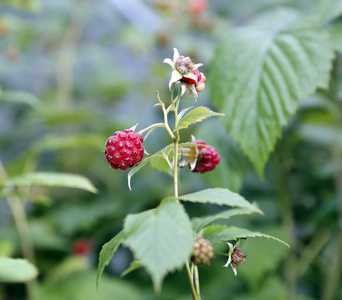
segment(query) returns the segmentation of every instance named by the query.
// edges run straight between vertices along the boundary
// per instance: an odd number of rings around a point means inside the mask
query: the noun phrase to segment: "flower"
[[[230,265],[236,277],[237,273],[236,267],[240,264],[240,263],[245,262],[246,255],[244,253],[239,247],[240,241],[238,241],[234,246],[230,243],[227,242],[228,246],[229,246],[228,259],[227,263],[223,266],[226,267],[227,267]]]
[[[181,56],[176,48],[174,48],[173,60],[166,58],[163,62],[168,64],[172,67],[172,71],[171,78],[169,82],[169,89],[171,90],[172,85],[177,82],[180,82],[181,86],[181,96],[188,90],[188,95],[193,94],[196,102],[198,97],[196,87],[197,83],[204,83],[205,79],[204,74],[198,71],[198,68],[204,64],[200,64],[202,63],[197,64],[193,64],[190,58],[188,57]],[[203,90],[204,86],[202,84],[202,88],[199,91]]]

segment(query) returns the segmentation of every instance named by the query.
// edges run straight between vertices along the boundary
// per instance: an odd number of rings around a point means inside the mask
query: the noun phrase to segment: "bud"
[[[204,238],[200,236],[195,239],[193,251],[191,259],[194,264],[199,266],[202,265],[209,264],[211,259],[212,258],[214,254],[214,250],[209,240],[204,239]]]

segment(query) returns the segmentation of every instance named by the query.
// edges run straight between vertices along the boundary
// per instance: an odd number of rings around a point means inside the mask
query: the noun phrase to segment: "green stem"
[[[193,277],[191,273],[189,264],[187,261],[185,264],[189,281],[192,294],[194,300],[200,300],[197,295],[193,281]]]
[[[195,278],[196,292],[197,290],[198,299],[201,300],[200,293],[199,275],[198,271],[198,267],[196,266],[194,266],[194,270],[195,274],[194,273]]]
[[[172,133],[171,137],[173,138],[174,146],[173,164],[172,168],[174,181],[174,195],[177,199],[178,195],[178,169],[179,147],[179,142],[180,138],[179,131],[175,129],[175,135],[171,132]],[[180,96],[180,89],[178,95],[174,101],[173,97],[175,84],[173,84],[171,91],[171,104],[174,112],[175,118],[175,128],[177,128],[178,124],[178,111]],[[197,294],[194,284],[193,278],[188,261],[186,261],[185,265],[187,272],[188,277],[193,298],[193,300],[200,300],[199,294]],[[158,93],[158,99],[163,109],[165,121],[165,124],[167,124],[167,115],[168,111],[165,110],[165,106],[160,99]],[[197,290],[199,293],[199,281],[196,285]],[[168,128],[168,126],[165,127]]]

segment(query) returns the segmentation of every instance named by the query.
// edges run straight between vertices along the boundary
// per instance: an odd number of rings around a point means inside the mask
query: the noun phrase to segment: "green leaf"
[[[237,142],[256,168],[260,176],[262,176],[264,166],[268,159],[270,153],[274,148],[276,141],[281,135],[281,127],[287,124],[288,119],[297,109],[300,99],[305,98],[319,87],[327,89],[329,79],[332,59],[334,55],[327,32],[313,22],[302,21],[300,14],[292,10],[283,9],[263,16],[263,20],[257,20],[250,26],[243,27],[230,32],[218,47],[211,65],[210,84],[213,102],[226,116],[223,120],[228,131]]]
[[[121,277],[123,277],[135,270],[143,266],[142,264],[137,261],[133,261],[130,265],[129,268],[126,269],[121,275]]]
[[[86,178],[80,175],[71,174],[65,173],[41,172],[37,172],[35,173],[29,173],[14,177],[9,179],[5,182],[5,186],[11,187],[12,186],[28,186],[35,185],[44,186],[61,187],[76,188],[81,189],[95,193],[97,192],[97,190],[90,181]]]
[[[98,289],[98,287],[100,278],[104,270],[105,266],[107,266],[112,259],[115,253],[120,245],[123,241],[125,237],[125,235],[124,231],[122,231],[119,233],[108,242],[102,246],[102,248],[99,255],[99,260],[97,274],[96,285]]]
[[[174,198],[167,198],[155,209],[150,210],[137,214],[127,216],[124,225],[124,229],[126,236],[124,244],[132,250],[136,259],[144,266],[151,275],[154,286],[158,292],[161,288],[161,283],[166,274],[178,268],[181,268],[190,256],[192,251],[193,241],[193,233],[191,223],[181,204]]]
[[[205,217],[199,218],[193,218],[192,221],[194,231],[197,232],[202,228],[210,223],[220,219],[228,219],[233,216],[242,215],[249,215],[256,212],[255,209],[245,208],[237,208],[235,209],[230,209],[222,212],[215,215],[210,215]]]
[[[30,105],[30,106],[34,107],[38,106],[41,102],[38,98],[31,94],[26,92],[18,91],[0,91],[0,100],[5,101]]]
[[[215,116],[224,116],[224,114],[214,112],[211,110],[205,107],[199,106],[201,107],[197,107],[185,115],[180,121],[175,129],[176,130],[178,130],[186,128],[190,125],[201,121],[207,118]]]
[[[131,180],[132,176],[143,168],[149,161],[151,165],[151,166],[157,169],[162,172],[170,173],[171,171],[170,160],[172,159],[174,144],[169,144],[169,145],[154,154],[143,159],[139,164],[135,166],[129,171],[128,176],[128,185],[131,191]],[[187,143],[180,143],[178,148],[198,145],[190,142]]]
[[[342,52],[342,21],[339,21],[332,25],[329,29],[329,31],[332,43],[335,50],[338,51]]]
[[[1,258],[0,259],[0,282],[25,282],[35,278],[38,274],[36,267],[26,260],[24,259]]]
[[[203,237],[209,240],[214,244],[219,243],[223,241],[235,240],[243,238],[252,237],[263,237],[275,240],[289,247],[287,243],[279,239],[269,235],[258,232],[248,230],[243,228],[233,227],[228,227],[224,225],[220,225],[212,224],[205,228],[203,233]]]
[[[131,180],[132,176],[143,168],[148,162],[152,163],[150,164],[155,167],[161,171],[165,171],[166,173],[169,168],[169,165],[167,164],[169,157],[170,153],[173,149],[173,144],[171,144],[154,154],[143,159],[139,164],[135,166],[129,171],[128,176],[128,184],[130,191],[131,189]],[[162,159],[166,162],[167,166],[159,164]],[[161,166],[163,166],[166,168],[161,168]]]
[[[309,12],[309,14],[314,18],[318,18],[321,23],[323,25],[337,18],[342,15],[342,2],[339,0],[321,0],[316,3]]]
[[[252,212],[257,212],[263,214],[261,210],[256,206],[252,204],[240,195],[231,191],[227,189],[219,188],[210,188],[197,192],[180,196],[177,198],[183,201],[187,201],[199,203],[208,203],[220,205],[225,205],[233,207],[248,208]]]

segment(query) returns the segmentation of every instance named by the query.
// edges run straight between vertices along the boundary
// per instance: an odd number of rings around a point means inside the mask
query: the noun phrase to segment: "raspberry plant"
[[[191,141],[181,141],[181,130],[210,117],[219,116],[225,116],[201,105],[194,108],[188,107],[179,112],[182,97],[186,91],[188,96],[192,95],[197,103],[199,92],[203,90],[207,77],[197,69],[203,64],[194,64],[189,57],[181,56],[175,48],[173,60],[167,58],[163,61],[172,67],[172,72],[169,87],[171,94],[168,108],[157,91],[158,105],[163,112],[164,122],[153,124],[135,133],[135,127],[114,133],[106,142],[105,157],[113,168],[123,170],[132,167],[128,174],[128,184],[131,189],[131,177],[149,163],[163,170],[162,164],[166,166],[173,178],[174,194],[160,201],[159,205],[154,209],[135,214],[128,215],[125,219],[122,231],[105,244],[100,252],[98,270],[97,285],[105,267],[110,261],[118,248],[122,244],[132,250],[135,260],[125,274],[143,266],[151,276],[156,292],[160,291],[163,279],[168,273],[185,265],[188,276],[193,299],[200,299],[200,290],[198,266],[208,264],[213,257],[215,244],[250,237],[267,237],[285,243],[271,236],[241,228],[222,225],[212,224],[216,219],[227,219],[234,215],[257,213],[263,214],[256,205],[249,202],[238,194],[222,188],[212,188],[184,195],[179,195],[178,190],[179,182],[178,177],[179,167],[189,166],[189,171],[203,173],[214,170],[220,162],[221,156],[214,147],[206,144],[205,140],[197,140],[193,136]],[[191,219],[181,203],[186,201],[198,203],[208,203],[233,207],[235,210],[226,210],[216,215]],[[171,143],[153,155],[149,155],[142,160],[144,153],[143,141],[157,128],[164,128],[170,137]],[[218,260],[220,255],[228,256],[228,261],[224,266],[228,266],[232,261],[232,267],[235,273],[237,262],[229,242],[229,254],[217,253]],[[168,120],[172,113],[174,118],[174,128],[171,128]],[[178,94],[175,91],[179,84]]]

